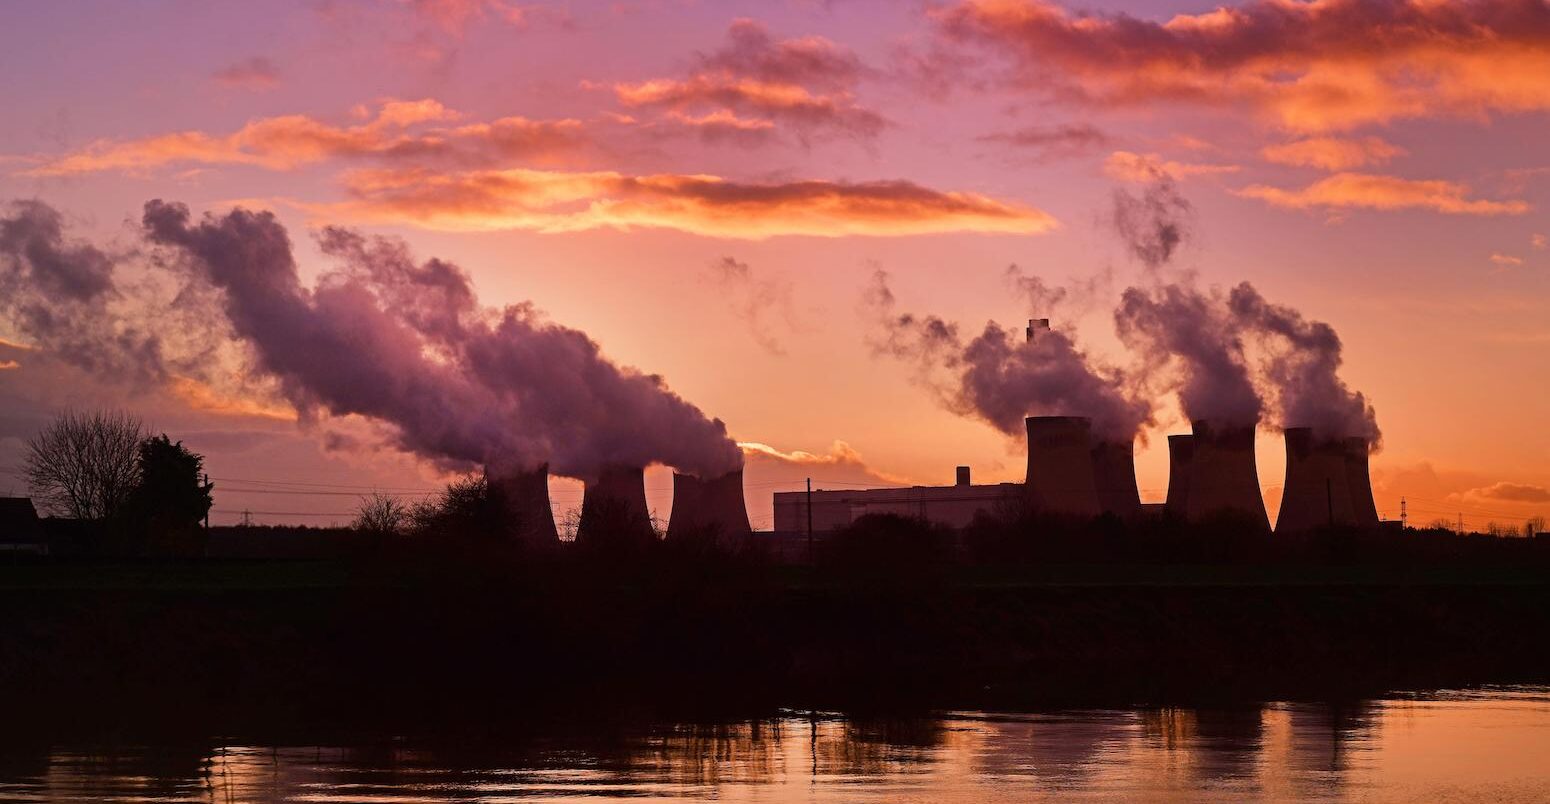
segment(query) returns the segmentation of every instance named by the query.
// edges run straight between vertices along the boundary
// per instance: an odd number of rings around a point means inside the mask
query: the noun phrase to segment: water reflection
[[[576,736],[467,740],[387,739],[334,747],[256,746],[214,741],[150,746],[0,748],[0,799],[47,801],[91,799],[145,801],[496,801],[521,798],[595,799],[617,797],[783,800],[801,799],[979,801],[993,796],[1040,800],[1092,799],[1258,800],[1429,799],[1441,794],[1523,802],[1550,798],[1550,688],[1516,689],[1480,693],[1332,704],[1279,703],[1226,709],[1162,708],[1018,714],[952,713],[928,718],[866,719],[799,713],[737,723],[665,725]]]

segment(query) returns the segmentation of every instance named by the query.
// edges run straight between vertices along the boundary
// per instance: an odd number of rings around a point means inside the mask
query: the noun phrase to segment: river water
[[[807,800],[961,802],[1001,800],[1190,801],[1297,800],[1550,802],[1550,687],[1513,687],[1389,698],[1341,704],[1275,703],[1226,709],[1150,708],[1017,713],[948,712],[929,717],[879,719],[790,711],[763,720],[596,729],[576,723],[561,736],[428,740],[397,736],[324,745],[259,745],[221,738],[157,745],[66,745],[0,749],[0,800],[412,802],[630,798],[776,802]]]

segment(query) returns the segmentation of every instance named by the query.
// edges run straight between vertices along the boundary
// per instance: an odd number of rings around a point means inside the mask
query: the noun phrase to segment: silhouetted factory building
[[[868,514],[892,514],[920,519],[957,528],[968,526],[979,511],[993,512],[1000,506],[1015,502],[1024,492],[1024,485],[1019,483],[1003,483],[991,485],[971,485],[969,467],[957,468],[957,483],[951,486],[837,490],[812,490],[812,528],[814,532],[825,533],[840,529]],[[774,531],[802,533],[808,528],[807,511],[808,491],[774,493]]]

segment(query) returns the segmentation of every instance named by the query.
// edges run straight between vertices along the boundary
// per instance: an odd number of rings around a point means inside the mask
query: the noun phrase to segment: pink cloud
[[[1469,2],[1334,0],[1255,0],[1198,14],[1180,14],[1160,23],[1123,13],[1073,12],[1049,0],[959,0],[931,13],[950,42],[984,47],[1009,59],[1014,82],[1067,99],[1117,105],[1169,102],[1208,106],[1246,106],[1287,128],[1300,131],[1329,131],[1410,118],[1473,117],[1550,110],[1550,6],[1535,0],[1473,0]]]
[[[1297,209],[1318,208],[1360,208],[1388,211],[1416,209],[1452,214],[1491,216],[1522,214],[1530,210],[1529,203],[1519,200],[1486,200],[1469,198],[1469,188],[1459,183],[1439,180],[1413,180],[1390,176],[1354,173],[1338,173],[1299,189],[1286,189],[1262,185],[1252,185],[1236,192],[1241,196],[1261,199],[1275,206]]]

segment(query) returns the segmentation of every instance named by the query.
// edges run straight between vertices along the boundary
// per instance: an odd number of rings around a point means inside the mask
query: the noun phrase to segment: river
[[[928,716],[881,718],[786,710],[758,720],[595,727],[580,722],[553,729],[481,730],[482,737],[379,736],[274,745],[222,738],[37,746],[8,734],[0,764],[0,800],[33,800],[393,802],[494,801],[531,798],[586,800],[623,797],[658,800],[964,802],[993,801],[1230,801],[1257,800],[1401,801],[1483,800],[1521,802],[1550,800],[1550,687],[1506,687],[1410,695],[1335,704],[1282,702],[1224,708],[1136,708],[1033,712],[943,712]]]

